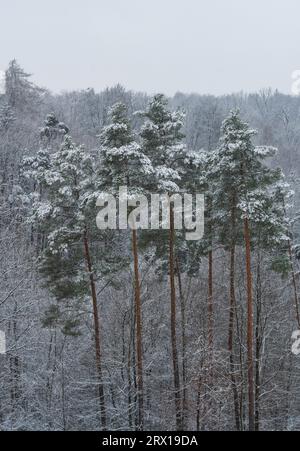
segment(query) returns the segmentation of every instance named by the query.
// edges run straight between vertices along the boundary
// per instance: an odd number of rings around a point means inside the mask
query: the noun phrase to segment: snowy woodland
[[[101,431],[295,431],[300,429],[300,356],[292,338],[300,327],[300,99],[270,89],[246,95],[242,93],[220,97],[177,93],[173,98],[128,91],[119,85],[97,92],[93,89],[55,94],[34,84],[30,75],[13,59],[6,70],[4,90],[0,97],[0,329],[6,335],[6,353],[0,355],[0,430]],[[203,193],[205,197],[205,233],[202,240],[186,241],[183,233],[172,228],[172,207],[170,211],[170,230],[100,230],[96,227],[97,197],[103,191],[114,193],[125,183],[132,193]]]

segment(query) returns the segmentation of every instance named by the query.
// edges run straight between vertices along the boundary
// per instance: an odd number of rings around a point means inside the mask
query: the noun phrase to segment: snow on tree
[[[47,115],[47,116],[43,126],[40,131],[40,135],[41,139],[45,138],[48,144],[49,145],[51,141],[55,141],[58,137],[62,138],[69,133],[69,129],[63,122],[59,122],[54,113],[51,113]]]
[[[46,326],[50,326],[54,322],[62,323],[64,334],[74,335],[80,332],[80,318],[86,309],[86,297],[89,293],[92,298],[96,359],[96,363],[101,420],[102,428],[105,429],[107,420],[102,372],[100,323],[97,298],[96,280],[99,275],[103,277],[109,274],[114,270],[114,266],[120,267],[122,261],[119,257],[116,265],[118,249],[116,240],[110,240],[111,252],[108,252],[109,232],[102,233],[95,226],[96,211],[95,206],[97,195],[95,188],[96,178],[96,162],[84,149],[75,145],[72,141],[70,136],[66,135],[60,149],[54,153],[50,153],[46,150],[40,151],[36,157],[29,157],[24,160],[23,176],[38,181],[39,192],[34,192],[31,213],[29,219],[33,224],[38,224],[46,236],[46,242],[40,265],[40,272],[44,277],[49,288],[59,302],[50,306],[44,321]],[[91,240],[99,239],[100,245],[91,247]],[[101,245],[105,246],[106,255],[101,250]]]
[[[140,134],[142,141],[142,147],[144,152],[151,161],[154,169],[154,174],[151,178],[151,182],[149,188],[152,192],[156,192],[170,195],[180,191],[178,184],[181,178],[179,171],[179,163],[176,167],[177,158],[182,158],[183,149],[180,143],[183,137],[182,130],[184,118],[184,114],[179,111],[171,112],[168,108],[168,102],[164,95],[158,93],[151,101],[146,111],[144,112],[145,122],[141,129]],[[169,221],[168,248],[169,254],[168,258],[170,289],[170,321],[171,335],[172,357],[175,397],[175,410],[176,430],[182,430],[182,409],[181,390],[176,331],[176,297],[175,276],[176,270],[175,239],[174,206],[173,202],[169,202]],[[164,242],[165,234],[160,230],[159,234]],[[164,249],[163,245],[160,249]]]
[[[104,190],[112,194],[117,195],[121,186],[126,186],[129,198],[133,198],[138,194],[147,194],[147,185],[144,181],[153,175],[154,171],[150,159],[143,153],[142,148],[134,139],[127,115],[126,106],[121,103],[117,103],[110,110],[111,123],[103,128],[100,137],[100,155],[99,188]],[[135,305],[136,327],[137,363],[138,407],[138,429],[143,431],[144,425],[144,393],[142,327],[142,321],[141,300],[137,231],[138,224],[133,223],[132,236],[132,246],[134,269]]]
[[[26,109],[32,109],[32,105],[39,103],[41,99],[41,97],[45,92],[45,90],[38,87],[30,81],[31,74],[26,73],[20,66],[15,59],[10,62],[5,74],[5,96],[9,105],[22,111]]]
[[[231,290],[230,297],[231,301],[230,342],[232,342],[233,321],[235,308],[235,294],[234,286],[235,272],[234,265],[236,244],[244,240],[246,255],[247,295],[247,344],[248,396],[249,430],[255,430],[254,370],[253,343],[253,280],[251,265],[251,249],[255,244],[257,237],[274,244],[286,241],[286,233],[283,207],[275,203],[274,188],[281,178],[281,170],[273,169],[264,164],[264,159],[274,154],[275,149],[271,147],[257,147],[252,143],[256,132],[240,119],[239,111],[233,111],[223,124],[222,129],[221,145],[214,154],[212,162],[212,169],[217,189],[215,193],[219,210],[218,215],[220,220],[224,227],[220,227],[221,241],[225,240],[229,245],[231,256]],[[237,413],[238,399],[234,381],[233,380],[236,417],[236,423],[239,428],[239,422]]]

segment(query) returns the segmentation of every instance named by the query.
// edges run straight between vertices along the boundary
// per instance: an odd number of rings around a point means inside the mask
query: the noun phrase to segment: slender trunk
[[[63,431],[67,431],[68,427],[67,414],[66,403],[68,395],[67,396],[66,389],[65,373],[64,356],[64,351],[65,339],[64,341],[61,350],[60,354],[61,372],[61,403],[62,417]]]
[[[174,246],[175,235],[174,218],[174,207],[172,203],[170,203],[170,219],[169,242],[169,267],[170,289],[171,315],[171,335],[172,357],[173,369],[174,381],[175,401],[176,423],[176,430],[178,431],[182,430],[181,411],[180,379],[179,375],[178,354],[177,350],[176,329],[176,300],[175,277],[175,269]]]
[[[133,425],[132,405],[132,386],[131,367],[131,337],[130,337],[128,353],[127,369],[128,387],[128,394],[127,398],[128,404],[128,418],[129,430],[131,430]]]
[[[132,430],[132,414],[131,391],[131,335],[130,319],[131,315],[129,315],[129,322],[130,332],[128,342],[128,351],[126,355],[126,335],[125,331],[126,327],[127,312],[125,311],[122,324],[122,352],[123,356],[122,363],[121,376],[125,385],[127,380],[127,397],[128,427],[128,431]],[[125,369],[126,371],[127,378],[125,378]]]
[[[184,429],[186,424],[187,418],[187,405],[188,401],[187,396],[187,386],[186,363],[186,330],[185,307],[185,301],[182,286],[180,267],[179,260],[176,256],[176,270],[178,282],[179,295],[180,299],[181,315],[181,327],[182,349],[182,428]]]
[[[253,303],[252,282],[251,259],[251,247],[250,236],[249,219],[246,217],[244,220],[244,234],[246,253],[246,267],[247,289],[247,361],[248,383],[248,400],[249,430],[253,432],[255,428],[254,409],[254,382],[253,347]]]
[[[47,401],[47,407],[49,411],[50,412],[52,408],[52,402],[54,383],[57,370],[58,363],[57,354],[57,330],[55,327],[54,332],[54,338],[51,331],[51,339],[49,347],[48,357],[48,361],[49,375],[47,379],[47,394],[48,392]],[[52,354],[52,350],[53,352],[53,366],[51,360]]]
[[[235,374],[234,343],[234,328],[235,324],[234,320],[236,315],[236,307],[235,284],[235,228],[236,220],[235,201],[234,197],[232,201],[231,218],[231,231],[232,235],[230,251],[230,302],[229,317],[228,340],[229,361],[230,367],[230,376],[233,395],[234,409],[235,420],[235,424],[237,431],[241,430],[240,412],[239,403],[239,397]]]
[[[201,403],[201,377],[200,375],[198,380],[197,397],[197,405],[196,422],[196,431],[198,432],[200,431],[200,427]]]
[[[211,404],[213,399],[209,396],[210,388],[212,388],[214,383],[213,358],[213,341],[214,343],[213,324],[213,261],[212,242],[210,239],[210,248],[208,256],[208,286],[207,309],[208,335],[208,348],[207,361],[205,366],[205,370],[206,376],[205,375],[206,383],[205,395],[204,400],[205,410],[208,410],[212,408]],[[210,238],[211,236],[211,229],[210,231]]]
[[[235,282],[235,246],[236,245],[232,244],[230,252],[230,300],[229,323],[228,344],[230,371],[231,384],[233,393],[234,409],[235,419],[235,423],[237,431],[241,431],[240,415],[239,402],[239,398],[236,380],[235,372],[234,353],[234,320],[236,312]]]
[[[130,331],[128,353],[128,396],[128,416],[131,427],[137,429],[138,425],[137,417],[136,413],[137,409],[137,403],[136,396],[137,392],[136,379],[136,368],[135,361],[136,363],[135,354],[135,315],[131,305],[130,314],[130,325],[129,323]]]
[[[255,337],[256,348],[255,361],[255,431],[260,431],[260,366],[261,336],[260,332],[261,314],[261,304],[262,300],[261,283],[261,267],[260,254],[258,254],[257,275],[257,283],[256,306],[256,314]]]
[[[94,278],[88,240],[87,229],[85,228],[83,235],[84,250],[85,254],[85,258],[90,280],[90,286],[92,298],[93,311],[94,327],[95,350],[96,364],[97,373],[98,379],[98,391],[100,408],[100,412],[102,429],[105,430],[107,429],[107,421],[106,416],[105,397],[104,392],[102,372],[101,351],[100,326],[98,309],[97,300],[96,288]]]
[[[133,313],[134,319],[133,317],[132,344],[132,361],[133,383],[133,389],[134,411],[134,415],[135,429],[137,432],[139,428],[138,405],[138,394],[137,377],[136,348],[136,336],[135,332],[136,328],[136,321],[135,312]],[[135,305],[134,307],[133,305],[134,309],[135,311]]]
[[[209,195],[208,202],[208,212],[207,212],[209,244],[208,263],[208,297],[207,302],[208,302],[207,306],[208,312],[208,340],[210,360],[210,371],[211,373],[212,359],[212,355],[214,338],[213,329],[214,326],[213,321],[213,289],[213,243],[212,210],[212,199]]]
[[[139,273],[138,253],[137,236],[137,231],[132,229],[132,243],[134,262],[134,270],[135,284],[134,282],[135,290],[135,304],[136,326],[136,340],[137,362],[137,377],[138,399],[138,430],[143,430],[144,424],[144,410],[143,387],[143,366],[142,343],[142,329],[141,306],[140,286]]]
[[[210,359],[212,354],[213,346],[213,253],[211,248],[208,255],[208,262],[209,266],[208,271],[208,340],[210,355]]]

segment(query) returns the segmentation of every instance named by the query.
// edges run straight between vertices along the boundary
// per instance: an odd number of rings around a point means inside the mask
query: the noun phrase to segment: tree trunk
[[[127,367],[128,388],[128,394],[127,398],[128,404],[128,418],[129,430],[132,430],[133,423],[134,421],[132,413],[132,383],[131,366],[131,362],[132,358],[131,353],[131,335],[130,335],[128,352]]]
[[[144,426],[144,410],[143,387],[143,366],[142,343],[142,329],[141,306],[140,286],[139,273],[138,253],[137,236],[137,231],[132,229],[132,243],[134,262],[134,275],[135,297],[135,304],[136,326],[136,339],[137,361],[137,377],[138,399],[138,430],[143,430]]]
[[[182,430],[181,407],[180,380],[179,374],[178,355],[177,349],[176,328],[176,300],[175,277],[175,269],[174,246],[175,235],[174,220],[174,207],[172,203],[170,203],[170,219],[169,242],[169,268],[170,290],[171,312],[171,338],[172,354],[173,372],[174,380],[175,402],[176,424],[176,430],[178,431]]]
[[[233,393],[234,409],[235,419],[235,423],[237,431],[241,431],[240,415],[239,402],[239,398],[237,386],[235,373],[234,352],[234,320],[236,312],[235,282],[235,246],[236,245],[232,244],[230,252],[230,300],[229,323],[228,344],[230,371],[231,384]]]
[[[254,431],[255,427],[254,410],[254,382],[253,347],[253,303],[252,282],[251,259],[251,247],[250,236],[249,219],[246,217],[244,220],[244,234],[246,253],[246,267],[247,289],[247,360],[248,382],[248,404],[249,426],[249,431]]]
[[[255,357],[255,431],[260,431],[260,369],[261,347],[261,335],[260,331],[261,321],[261,310],[262,298],[261,275],[261,260],[260,253],[258,253],[257,276],[256,311],[255,339],[256,352]]]
[[[201,377],[200,375],[198,379],[197,390],[197,402],[196,421],[196,431],[198,432],[200,431],[201,409],[201,386],[202,384]]]
[[[176,256],[176,270],[178,282],[179,296],[180,300],[181,314],[181,327],[182,349],[182,408],[182,427],[184,430],[187,420],[187,406],[188,402],[187,395],[187,382],[186,359],[186,329],[185,306],[185,301],[182,286],[180,267],[179,260]]]
[[[106,430],[107,428],[106,410],[105,403],[105,399],[102,373],[101,350],[100,327],[96,290],[93,271],[91,258],[89,248],[89,244],[88,240],[87,229],[85,228],[83,235],[84,249],[86,264],[89,275],[90,281],[90,286],[92,298],[93,311],[94,327],[95,351],[96,362],[96,366],[98,379],[98,390],[100,409],[100,414],[101,420],[102,430]]]
[[[234,319],[236,315],[236,307],[235,284],[235,232],[236,220],[235,199],[234,196],[232,201],[231,218],[231,231],[232,235],[230,253],[230,304],[229,317],[228,340],[229,361],[230,367],[230,376],[233,395],[234,407],[235,423],[237,431],[241,430],[240,412],[239,403],[239,397],[235,374],[234,343]]]
[[[209,252],[208,257],[208,262],[209,266],[208,271],[208,340],[210,355],[210,359],[212,354],[213,346],[213,255],[212,248]]]
[[[208,340],[210,360],[210,371],[211,373],[213,345],[214,340],[213,327],[214,327],[213,320],[214,320],[213,315],[213,237],[212,214],[212,199],[209,195],[207,202],[208,203],[207,210],[208,231],[209,241],[208,266],[208,297],[207,302],[208,302],[207,306],[208,312]]]

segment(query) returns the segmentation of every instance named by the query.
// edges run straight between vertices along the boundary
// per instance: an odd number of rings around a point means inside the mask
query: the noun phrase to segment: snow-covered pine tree
[[[251,264],[251,251],[259,230],[269,231],[263,235],[271,241],[286,241],[283,210],[274,205],[274,197],[271,190],[281,177],[281,171],[268,168],[264,163],[264,159],[274,154],[275,149],[267,146],[257,147],[253,144],[253,138],[257,132],[249,128],[248,124],[241,120],[238,111],[233,111],[223,124],[221,143],[212,160],[212,169],[216,182],[216,199],[220,224],[220,240],[228,245],[230,250],[230,307],[229,341],[232,352],[233,328],[233,322],[235,314],[235,249],[237,244],[244,242],[245,251],[247,298],[247,354],[249,430],[255,430],[254,370],[253,339],[253,280]],[[235,386],[234,395],[237,428],[240,428],[240,422],[238,418],[238,400]]]
[[[214,179],[211,173],[211,163],[212,157],[210,152],[203,150],[198,151],[187,151],[183,156],[184,169],[181,172],[181,185],[187,193],[201,193],[205,195],[205,233],[202,240],[191,243],[191,247],[197,249],[192,252],[196,255],[198,260],[203,256],[207,256],[208,262],[208,276],[207,280],[208,290],[207,298],[208,320],[208,339],[210,350],[213,346],[213,271],[213,247],[215,214],[214,207]],[[196,261],[195,264],[200,263]]]
[[[0,146],[0,191],[3,196],[5,191],[8,191],[7,188],[10,173],[9,175],[8,167],[11,156],[9,143],[11,143],[12,139],[11,135],[13,131],[13,126],[16,118],[15,117],[13,110],[7,103],[0,104],[0,139],[1,137]]]
[[[35,104],[40,103],[41,95],[45,93],[45,90],[38,87],[30,81],[31,74],[26,73],[21,67],[15,59],[10,62],[5,74],[5,96],[8,103],[12,108],[15,108],[23,112],[26,110],[31,111]]]
[[[94,159],[82,148],[74,144],[70,136],[66,135],[60,148],[56,153],[51,153],[47,150],[41,150],[36,156],[24,158],[23,175],[27,178],[34,180],[37,185],[37,190],[31,196],[32,205],[29,219],[32,223],[37,224],[46,237],[46,241],[40,264],[40,271],[45,279],[46,283],[58,302],[49,308],[44,322],[49,328],[53,324],[62,324],[64,333],[71,335],[79,333],[81,312],[87,311],[84,300],[89,293],[92,299],[96,365],[98,393],[100,408],[101,426],[103,430],[107,428],[107,418],[102,370],[101,332],[97,298],[96,278],[100,276],[107,276],[123,263],[119,255],[117,242],[109,235],[109,231],[99,231],[96,227],[96,203],[97,193],[95,189],[96,175],[96,164]],[[105,254],[95,242],[105,246]]]
[[[69,134],[69,128],[64,123],[59,121],[54,113],[49,113],[44,122],[44,126],[40,130],[40,134],[41,140],[45,140],[47,147],[54,143],[58,138],[61,142],[65,135]]]
[[[100,152],[99,189],[118,196],[120,186],[127,186],[127,196],[132,199],[135,195],[142,194],[147,194],[148,181],[153,174],[153,169],[150,159],[144,154],[140,145],[135,141],[127,115],[126,106],[122,103],[116,103],[110,110],[109,115],[112,122],[103,128],[100,137]],[[143,343],[142,320],[139,265],[137,230],[137,224],[133,224],[132,233],[132,248],[134,268],[135,307],[136,325],[136,341],[138,401],[138,430],[144,430],[144,394],[143,371]]]
[[[295,321],[300,330],[300,314],[299,297],[297,283],[297,277],[295,265],[295,257],[298,258],[298,246],[294,244],[295,240],[294,231],[294,227],[298,220],[298,214],[295,218],[289,217],[289,213],[293,214],[295,193],[282,173],[281,180],[280,178],[273,188],[273,206],[277,206],[280,212],[284,212],[284,216],[286,223],[286,228],[285,233],[287,236],[287,240],[285,244],[281,249],[281,253],[277,251],[272,260],[272,268],[276,271],[284,275],[290,273],[292,281],[294,298],[293,302],[295,314]],[[269,237],[269,231],[267,228],[263,244],[267,244],[272,245],[272,233]],[[277,246],[272,246],[276,248]]]
[[[186,362],[188,351],[186,343],[186,337],[189,333],[186,330],[186,304],[185,297],[182,291],[181,273],[189,276],[198,277],[200,266],[203,258],[207,258],[208,262],[207,287],[207,328],[206,332],[208,355],[207,361],[204,362],[205,374],[199,372],[197,402],[197,430],[200,430],[200,416],[202,393],[203,386],[208,387],[212,382],[213,358],[214,318],[213,295],[213,238],[214,234],[213,185],[213,181],[210,176],[210,153],[204,150],[196,151],[187,150],[186,146],[182,146],[182,149],[176,153],[175,167],[177,168],[181,178],[180,183],[181,192],[192,194],[203,194],[205,197],[205,232],[202,240],[186,241],[185,232],[176,234],[176,261],[177,265],[176,272],[178,280],[179,293],[181,312],[182,346],[182,364],[183,424],[184,428],[187,420],[187,410],[188,401],[186,392],[187,380]]]
[[[182,131],[184,116],[180,111],[172,112],[168,109],[168,102],[164,95],[156,94],[150,103],[148,108],[144,114],[146,120],[140,131],[142,142],[143,151],[151,161],[154,169],[154,174],[151,179],[150,189],[154,192],[171,195],[179,191],[178,181],[180,180],[180,174],[178,170],[175,166],[179,166],[179,161],[177,157],[181,158],[182,146],[179,144],[183,137]],[[169,249],[169,269],[170,291],[171,315],[170,319],[171,333],[172,359],[175,397],[175,407],[176,429],[182,431],[182,407],[180,378],[177,343],[176,306],[176,295],[175,278],[176,270],[175,239],[174,210],[173,202],[169,202],[169,225],[170,227],[168,239]]]

